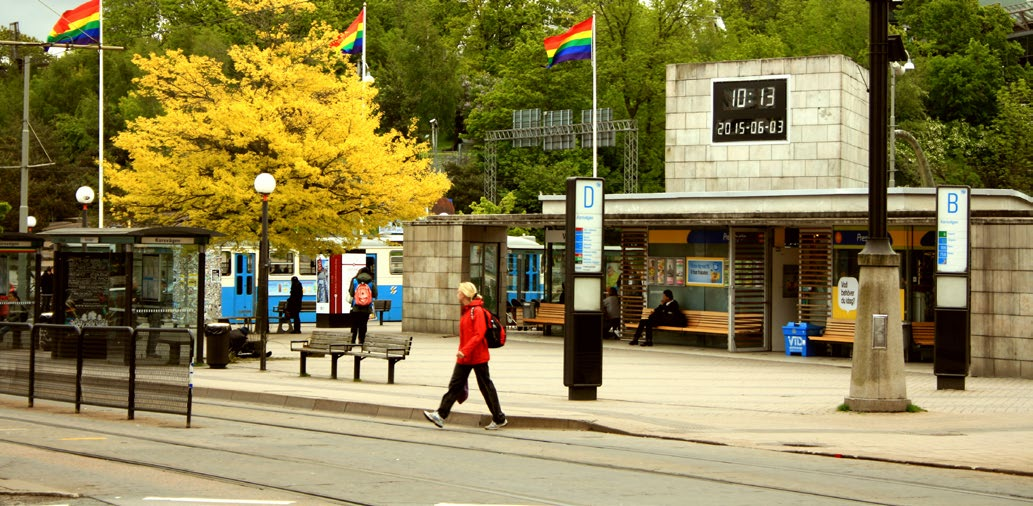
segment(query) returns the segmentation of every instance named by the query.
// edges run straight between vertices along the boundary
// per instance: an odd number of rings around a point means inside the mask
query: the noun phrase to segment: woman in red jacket
[[[456,354],[457,359],[447,391],[443,396],[437,411],[424,411],[425,417],[439,427],[443,427],[454,403],[462,397],[466,390],[471,369],[475,374],[479,389],[492,416],[492,421],[485,429],[496,430],[508,424],[508,420],[502,411],[494,385],[490,377],[488,363],[490,359],[489,351],[484,335],[487,328],[487,313],[483,307],[483,301],[477,293],[477,287],[469,282],[464,282],[459,285],[457,293],[458,300],[462,307],[459,329],[459,348]]]

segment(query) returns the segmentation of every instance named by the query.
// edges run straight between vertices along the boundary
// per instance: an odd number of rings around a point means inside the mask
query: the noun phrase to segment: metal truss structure
[[[497,143],[503,141],[511,141],[519,139],[531,139],[562,135],[592,135],[592,123],[573,124],[488,131],[485,140],[484,158],[485,162],[484,195],[493,203],[497,203]],[[624,193],[634,193],[638,191],[638,136],[637,121],[632,119],[601,121],[597,123],[597,134],[623,132],[624,144],[623,158],[624,180]]]

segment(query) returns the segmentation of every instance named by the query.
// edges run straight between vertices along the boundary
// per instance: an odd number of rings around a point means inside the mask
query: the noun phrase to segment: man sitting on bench
[[[668,326],[683,327],[687,325],[685,315],[681,312],[679,304],[673,297],[673,292],[669,289],[664,289],[661,304],[651,313],[647,319],[641,319],[635,333],[633,340],[629,342],[629,345],[638,345],[641,335],[645,331],[645,341],[641,342],[641,346],[653,346],[652,332],[654,327],[663,326]]]

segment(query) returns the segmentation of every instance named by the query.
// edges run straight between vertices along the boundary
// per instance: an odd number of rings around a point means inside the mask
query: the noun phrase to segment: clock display
[[[713,81],[712,143],[739,142],[757,142],[788,141],[787,78],[776,79],[720,81]]]

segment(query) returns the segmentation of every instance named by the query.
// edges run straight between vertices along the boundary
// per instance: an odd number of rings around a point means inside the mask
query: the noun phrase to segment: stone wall
[[[499,277],[497,300],[505,301],[506,263],[506,226],[429,225],[422,222],[407,223],[404,229],[404,244],[403,267],[404,277],[402,330],[411,332],[438,333],[445,335],[457,335],[459,310],[456,293],[459,283],[470,279],[469,255],[471,242],[495,243],[499,245],[499,263],[496,267]]]
[[[1001,220],[980,222],[973,220],[971,241],[972,247],[971,278],[971,376],[1033,378],[1033,287],[1033,220],[1012,220],[1006,223]]]
[[[462,281],[464,256],[463,252],[462,227],[458,225],[427,226],[420,223],[408,223],[404,229],[404,244],[403,267],[404,277],[402,331],[437,333],[445,335],[454,335],[458,332],[455,306],[457,285]]]
[[[667,105],[665,171],[667,192],[757,191],[803,189],[835,189],[867,186],[868,130],[868,94],[865,83],[869,73],[844,55],[667,65]],[[712,79],[788,75],[789,142],[717,144],[711,142]]]

